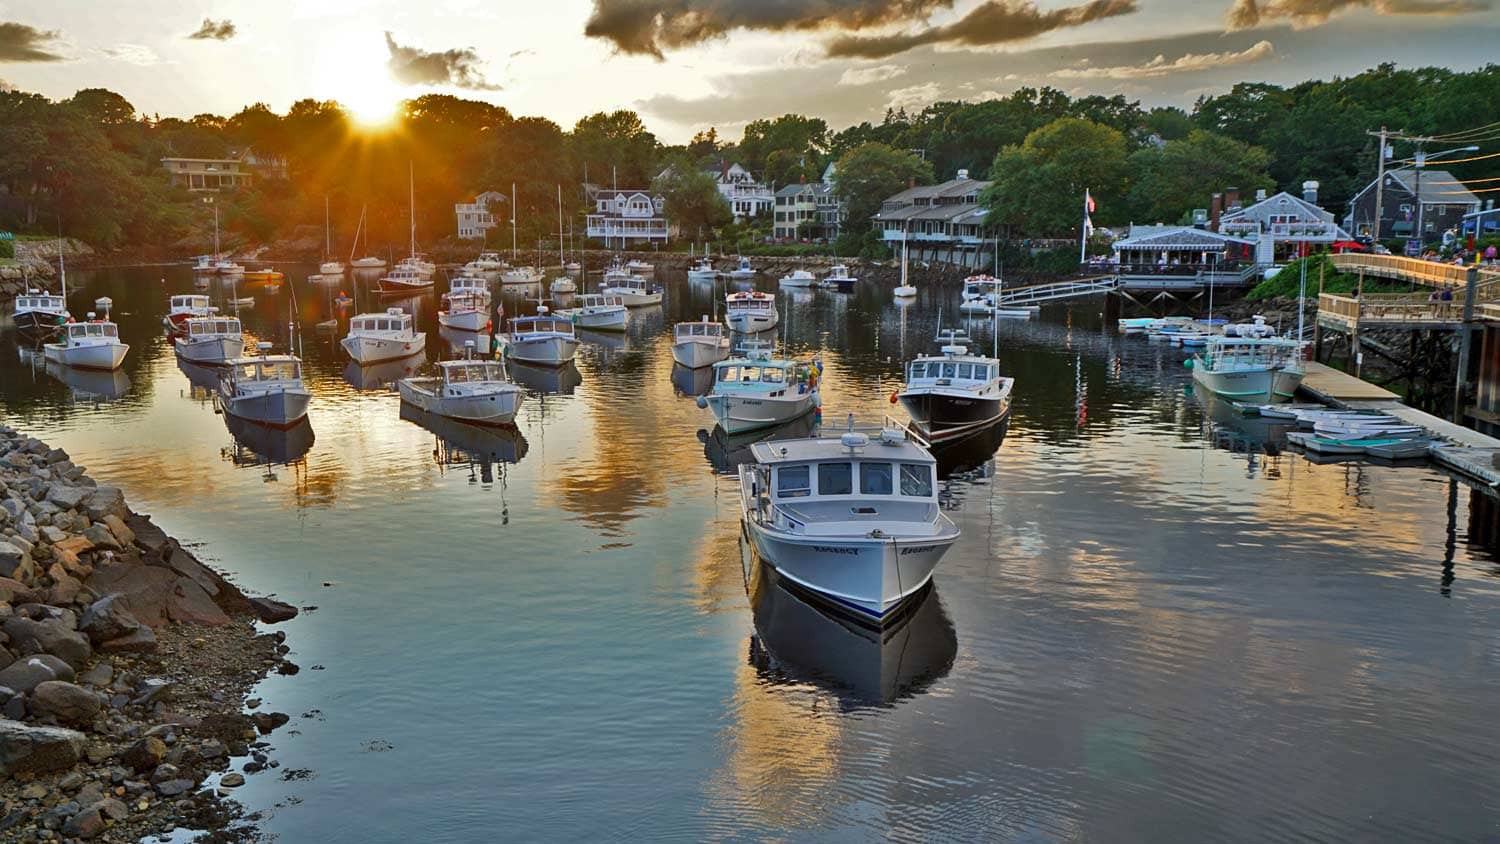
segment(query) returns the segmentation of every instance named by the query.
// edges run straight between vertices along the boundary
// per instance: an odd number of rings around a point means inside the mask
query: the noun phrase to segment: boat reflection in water
[[[607,351],[619,352],[628,350],[628,334],[620,332],[600,331],[581,328],[575,328],[577,339],[584,343],[602,348]]]
[[[696,369],[690,369],[674,362],[671,374],[671,381],[678,396],[694,397],[707,395],[712,390],[714,371],[712,367],[704,367]]]
[[[1293,422],[1242,413],[1231,404],[1206,389],[1195,389],[1195,384],[1189,388],[1204,414],[1202,430],[1213,446],[1243,457],[1247,462],[1247,473],[1252,477],[1264,466],[1271,477],[1279,476],[1278,458],[1286,449],[1286,433],[1296,427]]]
[[[698,438],[704,445],[704,456],[717,474],[736,474],[739,466],[753,460],[749,447],[758,442],[785,439],[795,439],[816,436],[820,418],[817,412],[805,414],[781,426],[738,434],[730,434],[720,425],[715,425],[711,432],[702,428],[698,432]]]
[[[956,632],[934,587],[930,584],[908,602],[903,616],[879,629],[871,628],[808,591],[777,575],[773,567],[762,565],[742,539],[742,554],[751,559],[747,585],[755,629],[749,644],[749,662],[768,682],[811,682],[835,694],[845,709],[891,705],[907,697],[919,694],[950,671],[957,652]]]
[[[358,362],[350,360],[343,369],[344,380],[357,390],[364,391],[391,390],[397,380],[415,375],[424,361],[420,355],[408,358],[361,366]]]
[[[989,465],[1003,443],[1007,431],[1010,417],[1008,413],[999,422],[956,439],[933,445],[930,450],[937,463],[937,471],[940,479],[971,474],[978,470],[983,475],[988,476],[992,467]]]
[[[501,481],[504,481],[504,465],[518,463],[527,453],[528,443],[519,429],[513,426],[473,425],[426,412],[403,401],[400,406],[400,418],[431,432],[435,437],[433,457],[439,467],[468,470],[470,481],[491,484],[495,479],[494,465],[501,464]]]
[[[286,429],[272,428],[226,413],[222,416],[234,442],[233,447],[225,450],[225,456],[236,466],[245,467],[301,464],[316,440],[309,418],[304,415],[297,423]]]
[[[551,366],[527,364],[511,359],[507,364],[511,380],[515,383],[523,386],[530,390],[546,394],[573,395],[576,388],[582,384],[583,376],[572,360],[561,366]]]
[[[128,392],[131,386],[131,379],[122,369],[108,370],[82,370],[60,364],[54,361],[45,361],[45,367],[48,375],[65,384],[69,387],[76,401],[90,403],[112,402],[118,400]]]
[[[216,396],[221,373],[221,368],[191,362],[181,357],[176,357],[176,364],[180,371],[187,377],[189,384],[189,397],[197,401],[212,401]]]
[[[490,331],[474,332],[440,326],[437,333],[445,342],[451,351],[451,357],[462,357],[471,350],[475,356],[482,356],[488,353],[492,346]]]

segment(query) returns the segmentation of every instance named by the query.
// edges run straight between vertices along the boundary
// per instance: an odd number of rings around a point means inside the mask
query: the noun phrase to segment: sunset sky
[[[1500,57],[1500,0],[983,0],[553,0],[547,3],[439,0],[416,4],[391,0],[208,0],[197,6],[175,0],[0,2],[0,81],[60,99],[85,86],[120,91],[143,113],[188,117],[205,111],[228,115],[258,100],[280,111],[297,98],[337,99],[375,120],[402,98],[434,90],[491,101],[519,114],[542,114],[569,128],[579,116],[602,110],[635,108],[664,141],[680,141],[708,125],[733,138],[748,120],[791,112],[822,116],[836,129],[865,119],[878,120],[889,105],[914,109],[941,99],[981,99],[1021,87],[1050,85],[1074,93],[1122,94],[1145,103],[1184,105],[1243,80],[1284,83],[1356,73],[1383,61],[1470,69]]]

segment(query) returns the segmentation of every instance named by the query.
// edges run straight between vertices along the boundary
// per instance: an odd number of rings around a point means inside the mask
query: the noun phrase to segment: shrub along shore
[[[0,841],[133,840],[178,828],[206,830],[215,841],[250,840],[254,818],[229,798],[247,775],[276,775],[266,736],[289,720],[285,714],[258,711],[259,701],[246,699],[252,687],[271,672],[296,673],[282,632],[260,632],[259,624],[289,620],[298,610],[272,599],[250,597],[199,561],[146,517],[130,511],[119,488],[99,485],[63,451],[0,424]]]

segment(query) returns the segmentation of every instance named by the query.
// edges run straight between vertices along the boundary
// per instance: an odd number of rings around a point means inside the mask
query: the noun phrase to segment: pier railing
[[[1346,273],[1356,274],[1362,272],[1367,275],[1421,284],[1431,287],[1464,288],[1471,266],[1437,262],[1400,256],[1347,253],[1331,256],[1331,260],[1335,267]],[[1480,267],[1479,272],[1479,282],[1500,281],[1500,268]]]

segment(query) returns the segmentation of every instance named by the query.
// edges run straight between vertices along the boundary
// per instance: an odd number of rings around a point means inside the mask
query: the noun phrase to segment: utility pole
[[[1384,125],[1378,132],[1369,132],[1365,134],[1380,138],[1377,167],[1376,202],[1375,216],[1372,240],[1372,246],[1379,243],[1383,216],[1383,189],[1386,160],[1389,140],[1393,138],[1402,137],[1404,133],[1388,131]]]

